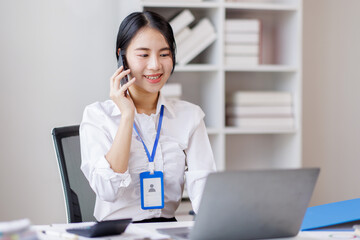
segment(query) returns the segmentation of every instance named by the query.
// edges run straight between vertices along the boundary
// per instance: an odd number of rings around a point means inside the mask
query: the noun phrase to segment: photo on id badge
[[[140,179],[141,179],[140,183],[141,191],[141,205],[142,209],[160,209],[164,207],[163,181],[163,176],[162,172],[156,171],[152,174],[148,172],[144,172],[140,174]]]

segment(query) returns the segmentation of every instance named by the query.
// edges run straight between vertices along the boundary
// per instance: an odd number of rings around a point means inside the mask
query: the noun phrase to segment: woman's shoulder
[[[184,100],[176,99],[167,99],[167,100],[170,104],[170,105],[173,109],[173,111],[177,114],[179,114],[184,115],[182,114],[188,115],[189,113],[189,116],[194,115],[194,114],[198,116],[203,117],[204,113],[200,107],[201,106],[199,106],[195,104]]]
[[[84,115],[109,115],[113,114],[116,107],[115,103],[111,100],[107,100],[102,102],[99,101],[92,103],[86,106],[84,111]]]

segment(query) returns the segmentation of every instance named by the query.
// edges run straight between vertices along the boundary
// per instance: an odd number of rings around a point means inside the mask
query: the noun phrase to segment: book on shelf
[[[240,91],[227,95],[226,99],[226,103],[231,105],[256,106],[288,106],[292,105],[293,101],[292,95],[290,92],[268,91]]]
[[[175,36],[175,41],[178,46],[181,42],[182,42],[188,37],[191,35],[191,29],[188,27],[183,28],[180,32],[178,32]]]
[[[225,22],[225,32],[230,33],[236,33],[240,32],[241,33],[259,33],[260,31],[260,20],[258,19],[226,19]]]
[[[255,66],[259,65],[259,57],[257,56],[225,56],[224,61],[225,59],[225,64],[228,66]]]
[[[240,44],[226,44],[224,49],[226,57],[227,56],[234,56],[232,55],[239,56],[247,55],[254,56],[258,56],[259,54],[259,47],[258,45]]]
[[[294,118],[292,117],[278,118],[252,118],[232,117],[228,117],[227,120],[227,125],[230,126],[235,126],[240,128],[251,129],[283,129],[281,130],[289,129],[293,129],[294,127]]]
[[[217,37],[214,27],[208,18],[202,18],[191,30],[190,35],[178,44],[177,49],[177,61],[180,65],[184,65],[192,60],[199,54],[215,41]]]
[[[227,106],[226,107],[226,116],[229,117],[292,117],[293,115],[293,110],[292,106],[239,106],[229,105]]]
[[[177,99],[181,99],[182,93],[182,85],[179,83],[166,83],[163,87],[162,86],[161,93],[164,97],[169,98]]]
[[[231,43],[240,44],[259,44],[259,33],[227,33],[226,31],[225,36],[225,43],[228,44],[233,44]]]
[[[238,66],[249,65],[253,66],[261,63],[261,21],[258,19],[225,19],[225,52],[225,62],[224,60],[225,65]]]
[[[179,32],[193,22],[195,19],[194,15],[187,9],[185,9],[169,20],[169,22],[172,28],[174,36],[175,35],[179,33]]]

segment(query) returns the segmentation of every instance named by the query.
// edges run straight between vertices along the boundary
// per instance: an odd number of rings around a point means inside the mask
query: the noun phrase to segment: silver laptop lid
[[[254,239],[284,237],[288,237],[296,235],[300,228],[305,212],[307,208],[319,173],[318,167],[311,169],[292,169],[270,170],[258,170],[236,171],[212,173],[208,176],[201,202],[194,226],[190,234],[190,239]]]

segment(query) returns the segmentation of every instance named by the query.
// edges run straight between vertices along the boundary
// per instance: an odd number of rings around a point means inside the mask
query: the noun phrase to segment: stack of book
[[[247,130],[290,130],[294,129],[293,98],[290,92],[255,91],[254,91],[239,91],[227,96],[226,101],[226,117],[228,126],[235,126]]]
[[[31,229],[31,224],[29,219],[18,219],[20,220],[16,220],[4,222],[0,222],[0,239],[3,240],[21,239],[24,240],[38,240],[37,234],[35,230]]]
[[[280,0],[280,1],[278,0],[226,0],[226,2],[238,2],[253,3],[278,3],[282,1]]]
[[[259,19],[227,19],[225,22],[225,65],[232,66],[254,66],[260,63],[260,50],[261,42],[260,44],[261,34],[261,25]]]
[[[172,2],[179,2],[178,0],[142,0],[142,2],[167,2],[165,3]],[[202,0],[183,0],[181,2],[194,2],[196,3],[204,1]]]
[[[181,99],[182,93],[182,85],[179,83],[167,83],[162,87],[161,92],[161,93],[164,97],[174,99]]]
[[[188,63],[192,60],[214,42],[217,36],[214,27],[208,18],[203,18],[199,21],[192,27],[189,26],[195,19],[194,15],[187,9],[185,9],[170,20],[170,24],[173,30],[177,47],[177,51],[176,62],[180,65],[184,65]]]

